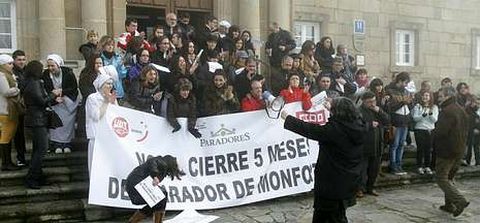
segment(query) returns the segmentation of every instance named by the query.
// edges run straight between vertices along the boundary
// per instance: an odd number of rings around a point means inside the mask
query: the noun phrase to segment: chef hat
[[[99,74],[95,80],[94,80],[93,84],[98,92],[99,91],[100,91],[104,83],[108,81],[108,80],[112,80],[113,81],[112,77],[106,74]]]
[[[47,61],[49,60],[53,60],[59,67],[64,65],[64,61],[63,61],[62,57],[57,54],[51,54],[47,56]]]
[[[227,20],[223,20],[219,22],[219,26],[222,26],[227,28],[227,29],[231,27],[231,25]]]

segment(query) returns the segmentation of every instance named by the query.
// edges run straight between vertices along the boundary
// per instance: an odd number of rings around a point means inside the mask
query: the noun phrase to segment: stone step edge
[[[88,186],[89,188],[88,182],[81,181],[79,182],[55,183],[51,185],[41,187],[40,189],[30,189],[23,186],[4,186],[0,187],[0,199],[16,197],[29,196],[43,195],[56,194],[62,194],[76,192],[84,192],[88,191]],[[0,210],[1,212],[1,207]]]
[[[48,176],[63,175],[69,175],[81,173],[84,174],[88,174],[87,165],[83,166],[77,165],[78,166],[66,167],[47,167],[43,168],[43,174],[48,177]],[[15,171],[4,171],[0,172],[0,180],[9,179],[23,178],[27,175],[28,169],[26,168],[21,170]]]

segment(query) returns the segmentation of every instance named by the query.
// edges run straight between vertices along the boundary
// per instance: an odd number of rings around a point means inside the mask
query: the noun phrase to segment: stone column
[[[81,0],[82,23],[82,27],[87,30],[94,30],[99,34],[99,38],[102,36],[107,34],[107,25],[106,0],[97,1],[99,0]]]
[[[269,25],[273,22],[277,22],[281,28],[285,29],[286,30],[291,30],[291,9],[292,7],[291,0],[269,0]]]
[[[61,55],[64,59],[66,55],[66,44],[65,15],[64,0],[43,0],[39,2],[38,19],[39,25],[40,55],[41,59],[45,59],[47,55],[51,53],[55,53]]]
[[[223,20],[227,20],[228,21],[232,24],[238,24],[238,13],[233,9],[237,8],[238,2],[237,0],[214,0],[213,3],[213,8],[214,14],[219,20],[219,21]]]
[[[110,13],[111,18],[109,18],[111,22],[112,23],[107,25],[111,28],[109,28],[109,35],[116,37],[120,34],[124,32],[125,32],[125,25],[124,25],[126,18],[126,1],[111,0],[111,15]]]
[[[239,19],[238,23],[242,29],[246,29],[250,31],[251,32],[253,37],[257,37],[258,39],[261,35],[260,28],[260,1],[256,0],[238,0],[238,9]]]

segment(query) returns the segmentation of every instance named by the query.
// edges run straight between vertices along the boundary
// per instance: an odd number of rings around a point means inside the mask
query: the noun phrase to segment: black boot
[[[19,170],[19,167],[18,167],[12,163],[11,158],[11,144],[0,144],[0,148],[2,159],[2,163],[1,170],[4,171],[8,171]]]

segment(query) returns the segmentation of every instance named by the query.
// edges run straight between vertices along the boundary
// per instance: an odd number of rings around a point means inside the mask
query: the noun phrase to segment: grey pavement
[[[480,222],[480,178],[471,178],[455,182],[457,187],[471,203],[469,207],[460,216],[455,218],[450,214],[441,211],[437,208],[443,204],[443,194],[436,184],[432,183],[393,188],[378,190],[381,195],[379,197],[367,196],[359,200],[356,206],[347,209],[347,215],[350,222],[359,222],[363,223],[374,222],[403,223],[413,222],[417,223],[424,222]],[[243,222],[247,223],[268,222],[289,222],[310,223],[312,218],[313,208],[313,193],[307,193],[299,195],[285,197],[238,207],[207,211],[199,211],[203,214],[214,215],[221,217],[213,223],[236,223]],[[167,212],[167,220],[176,215],[179,212]]]

